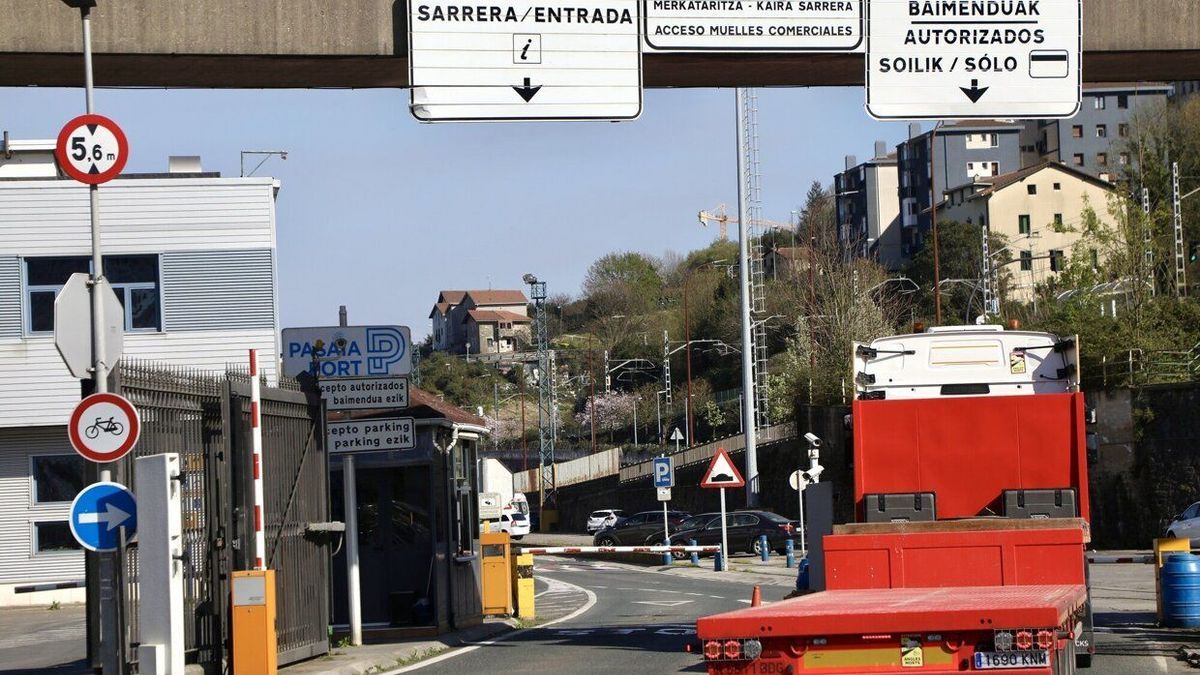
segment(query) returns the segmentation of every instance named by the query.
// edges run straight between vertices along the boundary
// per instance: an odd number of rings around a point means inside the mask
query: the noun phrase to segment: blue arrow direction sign
[[[673,458],[669,457],[658,457],[653,459],[653,468],[654,486],[657,488],[670,488],[674,486],[673,463]]]
[[[120,528],[124,526],[127,539],[132,537],[137,528],[136,501],[132,492],[123,485],[113,482],[99,482],[88,486],[78,494],[72,503],[70,522],[71,531],[78,542],[86,549],[99,552],[112,551],[118,549]]]

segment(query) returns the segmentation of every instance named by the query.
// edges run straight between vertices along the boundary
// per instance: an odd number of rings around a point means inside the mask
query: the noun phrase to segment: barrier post
[[[723,557],[723,549],[715,553],[714,562],[714,571],[720,572],[725,570],[724,564]]]
[[[769,559],[769,542],[766,535],[760,535],[759,539],[760,549],[760,557],[763,562],[767,562]]]
[[[673,554],[669,551],[664,553],[663,563],[665,566],[669,566],[673,564]],[[664,546],[670,546],[671,544],[670,539],[664,539]]]
[[[698,567],[700,564],[700,556],[698,551],[692,551],[691,554],[691,564]],[[697,546],[697,540],[691,539],[689,543],[690,546]]]
[[[794,541],[790,538],[785,541],[786,567],[789,568],[793,568],[795,564]]]

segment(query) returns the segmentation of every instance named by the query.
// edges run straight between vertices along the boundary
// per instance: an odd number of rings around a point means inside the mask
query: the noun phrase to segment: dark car
[[[781,553],[785,551],[785,541],[793,536],[796,529],[796,523],[780,515],[764,511],[734,511],[726,514],[726,526],[730,552],[744,551],[756,554],[760,553],[760,536],[766,534],[769,548]],[[687,546],[693,538],[699,545],[720,545],[722,539],[721,520],[719,512],[696,516],[681,524],[679,530],[671,535],[671,543]]]
[[[647,511],[620,518],[615,525],[600,530],[594,537],[594,546],[621,546],[632,545],[637,546],[649,544],[660,545],[664,538],[663,511]],[[690,515],[679,511],[667,511],[668,525],[672,531]]]

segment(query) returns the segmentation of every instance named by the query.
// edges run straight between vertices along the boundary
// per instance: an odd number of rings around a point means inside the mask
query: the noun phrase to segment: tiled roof
[[[465,293],[472,299],[477,306],[496,305],[528,304],[528,300],[522,291],[518,290],[472,290]]]
[[[447,303],[451,305],[455,305],[460,304],[467,293],[467,291],[461,290],[442,290],[439,294],[437,303]]]
[[[445,316],[451,307],[450,303],[444,302],[437,302],[434,306],[429,315],[429,318],[432,318],[435,313]]]
[[[409,392],[410,406],[404,410],[406,416],[422,419],[444,419],[450,422],[460,424],[468,424],[482,427],[486,427],[486,421],[482,418],[466,411],[443,400],[431,393],[410,385]],[[395,415],[395,411],[356,411],[350,413],[349,417],[353,419],[367,419],[379,417],[390,417]]]
[[[1100,179],[1086,172],[1080,171],[1057,161],[1050,160],[1023,169],[996,176],[980,182],[989,186],[971,197],[971,198],[990,195],[995,192],[1022,181],[1046,168],[1056,168],[1079,178],[1099,185],[1108,188],[1112,187],[1111,183]]]
[[[502,310],[484,310],[477,309],[469,311],[467,317],[464,317],[464,323],[468,319],[474,319],[477,323],[502,322],[526,323],[531,322],[530,317],[518,313]]]

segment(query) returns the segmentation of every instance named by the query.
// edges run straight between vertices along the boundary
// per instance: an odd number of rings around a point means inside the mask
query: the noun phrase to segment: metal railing
[[[675,469],[699,463],[710,461],[719,446],[730,452],[745,450],[745,439],[743,434],[737,434],[709,443],[688,448],[676,453],[667,453],[675,458]],[[757,442],[759,446],[791,440],[797,437],[797,425],[793,422],[760,428],[757,432]],[[620,481],[625,482],[650,476],[653,472],[653,461],[647,461],[620,468]]]
[[[1089,358],[1085,356],[1081,363],[1082,379],[1084,388],[1134,386],[1200,381],[1200,342],[1187,350],[1150,350],[1132,349],[1114,355]]]

